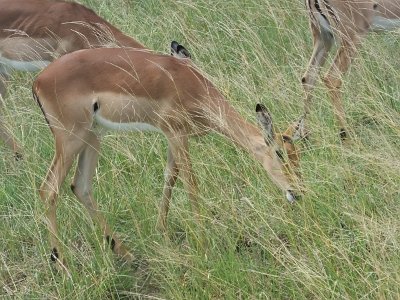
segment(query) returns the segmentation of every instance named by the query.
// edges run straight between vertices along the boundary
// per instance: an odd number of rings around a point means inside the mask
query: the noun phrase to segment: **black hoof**
[[[55,248],[53,248],[51,252],[51,253],[50,257],[51,261],[56,262],[59,258],[58,250]]]
[[[340,138],[343,142],[344,141],[348,139],[348,135],[345,129],[343,128],[341,128],[339,132]]]
[[[302,197],[301,194],[299,194],[292,190],[287,190],[286,195],[286,197],[289,202],[290,203],[294,203],[300,200],[301,200]]]
[[[16,161],[19,161],[23,159],[23,157],[21,153],[17,152],[15,152],[14,157]]]
[[[106,238],[107,243],[110,245],[111,250],[114,250],[116,243],[114,239],[107,235]]]
[[[252,239],[250,237],[246,236],[241,236],[238,240],[235,248],[236,252],[240,253],[243,249],[250,248],[252,247],[254,243]]]

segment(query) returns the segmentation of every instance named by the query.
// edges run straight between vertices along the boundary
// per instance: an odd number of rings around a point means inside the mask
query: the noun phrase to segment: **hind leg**
[[[70,169],[75,158],[84,144],[80,141],[68,143],[63,143],[59,141],[56,141],[56,151],[52,163],[40,188],[40,196],[46,207],[46,220],[49,231],[51,249],[52,249],[50,257],[52,261],[57,262],[57,266],[59,266],[65,270],[64,262],[58,237],[58,232],[56,218],[56,202],[61,186],[64,181],[67,174]]]
[[[121,257],[128,261],[133,261],[133,256],[126,248],[113,234],[103,215],[99,211],[98,206],[93,196],[92,189],[93,178],[96,166],[97,166],[98,158],[100,147],[100,142],[97,136],[93,132],[89,132],[89,137],[85,140],[87,144],[79,155],[78,165],[77,166],[73,183],[71,186],[73,192],[79,200],[87,209],[93,221],[100,225],[105,238],[114,252]]]
[[[324,79],[324,82],[328,89],[330,98],[333,106],[335,116],[337,120],[340,130],[339,134],[342,141],[348,140],[348,133],[344,107],[343,106],[341,88],[343,80],[342,79],[343,75],[347,72],[351,64],[352,60],[356,53],[360,41],[357,37],[353,37],[348,40],[343,40],[340,47],[337,52],[333,63],[329,69]]]

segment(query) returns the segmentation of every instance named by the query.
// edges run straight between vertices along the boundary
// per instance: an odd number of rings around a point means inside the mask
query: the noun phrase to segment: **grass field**
[[[10,151],[2,146],[0,167],[0,298],[27,299],[400,299],[400,73],[400,41],[398,32],[384,35],[371,34],[366,40],[344,84],[344,102],[353,138],[352,146],[341,146],[327,93],[320,82],[315,92],[314,105],[309,121],[312,137],[309,145],[302,145],[301,165],[306,193],[300,202],[290,205],[271,182],[261,167],[246,154],[216,134],[191,141],[192,160],[199,184],[208,246],[206,252],[198,249],[190,237],[199,230],[193,223],[188,197],[180,181],[174,191],[173,202],[168,220],[170,241],[166,242],[155,228],[158,204],[161,198],[167,144],[163,136],[155,133],[109,133],[103,139],[101,156],[94,182],[95,195],[108,221],[138,258],[134,265],[123,264],[107,247],[100,232],[69,189],[72,173],[68,177],[58,201],[58,218],[60,233],[71,274],[70,278],[56,271],[49,259],[49,245],[43,205],[37,191],[50,163],[54,149],[51,133],[31,95],[32,74],[16,73],[13,77],[6,102],[6,121],[24,148],[24,161],[14,162]],[[232,104],[248,120],[255,122],[254,106],[261,101],[270,109],[277,127],[283,129],[301,115],[303,96],[300,80],[313,48],[302,1],[243,0],[239,1],[176,1],[86,0],[80,1],[151,49],[168,54],[171,40],[176,39],[190,50],[196,63],[230,100]]]

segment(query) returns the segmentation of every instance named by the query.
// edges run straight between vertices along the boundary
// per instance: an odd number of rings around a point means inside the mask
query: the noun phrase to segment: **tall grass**
[[[369,35],[344,83],[344,103],[354,142],[349,148],[341,146],[326,91],[320,83],[316,90],[309,124],[313,134],[310,144],[302,146],[302,171],[307,191],[302,201],[290,206],[258,164],[219,136],[213,135],[191,141],[192,158],[199,184],[208,246],[206,252],[198,250],[188,234],[199,230],[193,223],[188,198],[179,182],[176,188],[168,221],[170,242],[166,242],[155,229],[158,204],[162,194],[163,171],[166,160],[166,140],[159,134],[110,133],[103,138],[101,157],[94,181],[95,195],[107,219],[137,257],[135,265],[124,265],[109,251],[99,231],[70,191],[68,184],[64,186],[58,201],[58,220],[72,278],[56,273],[50,261],[44,207],[38,196],[37,189],[45,175],[54,151],[51,134],[39,109],[31,98],[32,74],[16,73],[9,88],[5,111],[7,123],[23,146],[24,161],[14,162],[9,151],[3,147],[0,165],[0,298],[35,299],[311,299],[395,299],[400,297],[400,138],[400,76],[398,54],[400,49],[398,32],[384,35]],[[192,52],[194,61],[212,80],[246,118],[255,122],[254,105],[262,101],[270,110],[278,128],[283,129],[301,114],[303,94],[299,80],[307,64],[312,47],[306,16],[301,1],[244,0],[240,1],[169,1],[87,0],[81,2],[150,48],[168,54],[170,40],[178,40]]]

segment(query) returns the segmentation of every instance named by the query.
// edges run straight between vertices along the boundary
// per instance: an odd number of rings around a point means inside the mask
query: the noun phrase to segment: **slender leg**
[[[175,160],[177,169],[179,169],[180,176],[183,182],[185,188],[188,193],[191,204],[192,211],[194,212],[196,221],[199,225],[201,224],[200,217],[200,210],[198,201],[197,197],[198,193],[198,189],[196,180],[193,172],[191,163],[189,155],[188,138],[185,134],[178,133],[173,135],[172,137],[168,137],[171,153]],[[165,223],[165,220],[162,221]]]
[[[56,143],[56,152],[52,163],[40,188],[40,196],[46,206],[46,213],[50,238],[51,250],[52,248],[51,259],[54,261],[58,261],[63,268],[65,268],[62,256],[60,250],[60,245],[57,236],[56,207],[56,199],[62,184],[77,154],[80,150],[82,145],[78,143],[76,144],[68,145],[68,147],[64,147],[62,143]]]
[[[342,78],[345,72],[349,69],[352,59],[356,52],[356,46],[358,45],[358,41],[355,37],[354,39],[343,40],[339,49],[338,50],[333,63],[326,75],[324,79],[324,82],[328,89],[333,106],[335,116],[338,122],[340,129],[340,138],[345,141],[348,138],[347,127],[344,110],[342,102],[341,90],[340,89],[342,85]]]
[[[3,116],[2,117],[3,112],[4,104],[3,102],[6,95],[6,83],[7,77],[4,73],[0,73],[0,139],[14,152],[16,159],[22,158],[21,157],[21,151],[19,146],[15,140],[14,136],[12,134],[4,123]]]
[[[165,181],[163,191],[163,196],[162,201],[160,207],[158,219],[157,223],[157,227],[161,232],[166,232],[167,228],[167,223],[166,221],[169,209],[170,201],[172,193],[172,190],[176,182],[179,172],[176,162],[172,153],[171,146],[169,146],[167,152],[167,163],[165,171]]]
[[[302,83],[305,94],[304,107],[304,115],[306,116],[310,113],[312,96],[312,92],[315,86],[317,78],[321,68],[326,61],[327,55],[332,46],[333,42],[333,36],[328,32],[320,32],[318,28],[311,24],[311,29],[313,36],[314,48],[306,71],[302,78]],[[303,138],[308,134],[304,132],[301,134]]]
[[[92,189],[93,178],[96,166],[97,166],[98,158],[100,147],[100,142],[97,136],[91,132],[86,140],[86,145],[80,154],[73,182],[71,186],[73,192],[79,200],[86,208],[93,221],[100,225],[103,233],[107,241],[115,253],[128,261],[133,261],[133,256],[126,248],[113,234],[103,215],[99,211],[98,206],[93,196]]]

